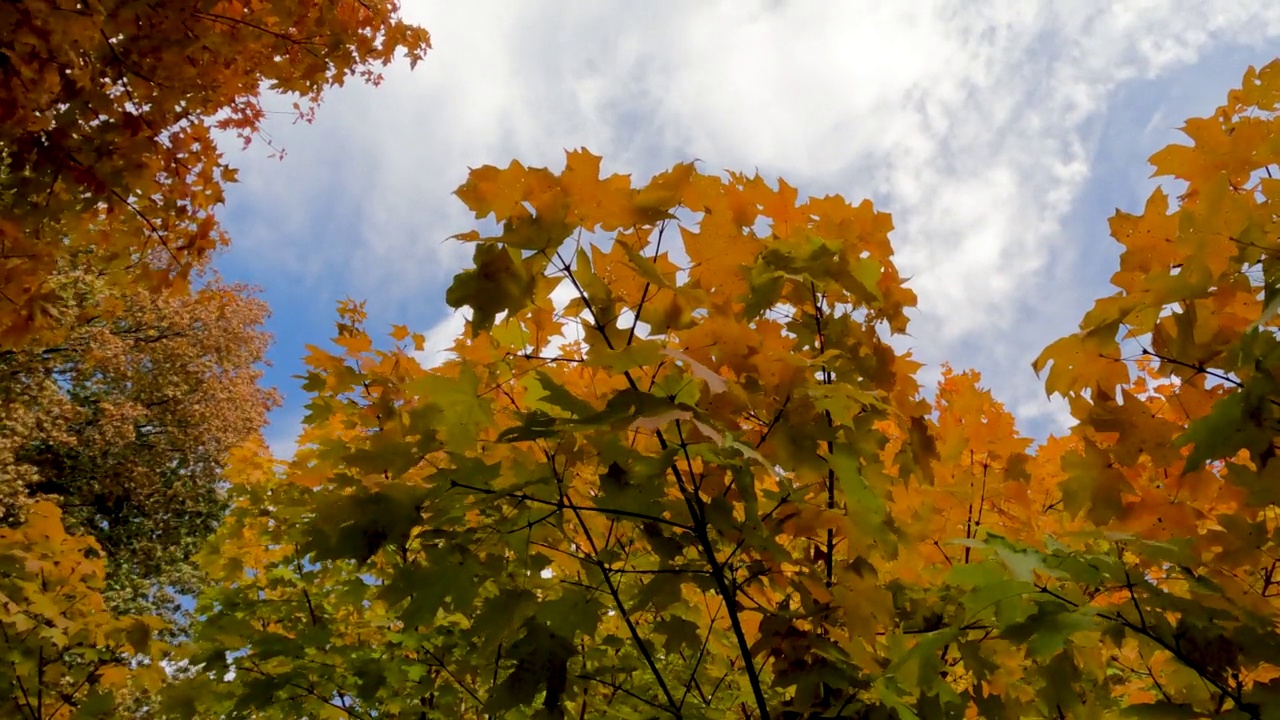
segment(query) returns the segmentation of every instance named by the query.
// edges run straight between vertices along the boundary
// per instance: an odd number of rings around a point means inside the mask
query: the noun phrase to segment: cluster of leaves
[[[800,202],[794,188],[741,175],[707,176],[683,164],[637,188],[624,176],[599,177],[599,157],[572,151],[561,173],[518,165],[476,169],[456,194],[499,232],[457,236],[475,246],[474,267],[456,276],[446,298],[471,316],[448,361],[429,369],[417,360],[425,339],[396,327],[391,349],[375,348],[359,304],[344,303],[333,352],[313,347],[305,383],[312,396],[298,454],[285,464],[248,445],[232,460],[233,507],[204,563],[216,583],[201,595],[186,679],[169,687],[167,710],[181,717],[572,717],[779,718],[1270,717],[1280,710],[1280,639],[1276,627],[1277,335],[1280,182],[1269,176],[1280,157],[1280,61],[1253,71],[1213,117],[1188,122],[1192,146],[1173,146],[1152,157],[1158,173],[1187,182],[1176,208],[1157,190],[1142,216],[1116,214],[1111,230],[1123,248],[1116,295],[1099,301],[1077,333],[1052,344],[1035,364],[1079,420],[1070,433],[1034,447],[972,373],[946,371],[930,406],[913,377],[919,366],[884,340],[903,331],[913,298],[891,262],[889,216],[834,196]]]
[[[1090,604],[1098,629],[1137,640],[1154,664],[1145,670],[1159,712],[1268,717],[1280,706],[1280,649],[1277,564],[1279,556],[1276,438],[1280,431],[1280,346],[1276,310],[1280,305],[1280,180],[1272,175],[1280,160],[1280,61],[1246,73],[1242,84],[1211,117],[1189,120],[1184,128],[1193,145],[1168,147],[1152,156],[1155,173],[1187,183],[1173,212],[1163,190],[1153,192],[1141,216],[1118,212],[1111,222],[1112,235],[1123,247],[1114,295],[1099,300],[1082,321],[1080,331],[1049,346],[1035,366],[1049,366],[1047,388],[1067,398],[1078,421],[1068,440],[1075,452],[1062,463],[1064,508],[1100,529],[1115,557],[1103,578],[1116,585],[1123,571],[1122,592]],[[1062,568],[1064,579],[1085,582],[1108,565],[1095,558],[1093,567]]]
[[[300,118],[309,118],[323,91],[353,75],[374,83],[380,79],[377,70],[403,52],[415,64],[429,48],[428,33],[399,19],[397,0],[339,0],[332,2],[233,0],[193,3],[158,3],[135,0],[32,0],[0,5],[0,118],[0,302],[8,306],[0,317],[0,347],[19,347],[58,327],[48,310],[57,294],[46,282],[68,258],[87,248],[98,248],[97,266],[116,284],[145,283],[158,288],[182,279],[226,239],[212,214],[223,198],[222,185],[236,176],[217,151],[216,133],[235,133],[247,141],[257,133],[266,113],[260,98],[264,90],[298,98],[294,106]]]
[[[210,572],[227,583],[202,601],[196,662],[211,669],[189,697],[225,697],[238,708],[265,707],[282,694],[381,717],[437,706],[451,714],[500,713],[535,700],[553,714],[565,703],[611,713],[694,715],[748,704],[763,713],[789,694],[796,708],[817,700],[857,702],[851,690],[864,674],[843,644],[875,643],[865,622],[847,626],[860,601],[848,589],[870,560],[892,555],[896,533],[885,520],[884,494],[890,483],[928,474],[927,410],[911,375],[918,366],[883,342],[877,326],[905,329],[904,308],[913,302],[889,260],[888,216],[834,197],[797,203],[794,189],[740,176],[719,179],[682,165],[636,190],[625,177],[599,178],[599,158],[575,151],[561,174],[519,166],[477,170],[458,193],[480,216],[495,215],[504,228],[500,238],[461,237],[476,244],[476,268],[458,275],[447,297],[475,313],[454,362],[424,371],[405,347],[374,351],[358,307],[346,307],[338,340],[341,356],[314,350],[307,385],[314,393],[302,446],[284,473],[259,459],[218,541]],[[229,651],[245,684],[219,684]],[[583,235],[612,232],[610,249],[585,246]],[[577,296],[560,310],[550,298],[562,282]],[[678,208],[700,208],[697,224],[674,218]],[[555,343],[568,323],[582,331],[582,339]],[[830,650],[819,666],[809,667],[814,643]],[[911,437],[890,449],[890,426]],[[671,260],[673,252],[689,258],[688,271]]]
[[[98,544],[90,538],[66,534],[57,505],[41,501],[30,507],[25,524],[15,529],[0,529],[0,709],[6,717],[31,718],[110,717],[117,704],[127,702],[133,693],[158,691],[168,676],[159,662],[163,648],[152,636],[162,623],[156,618],[119,616],[109,611],[101,594],[105,570]]]
[[[50,280],[59,294],[59,313],[73,320],[61,343],[54,347],[0,351],[0,526],[21,524],[25,505],[43,498],[58,502],[71,531],[92,534],[107,556],[109,605],[124,613],[156,613],[173,621],[177,607],[172,594],[195,592],[192,556],[217,526],[226,509],[221,476],[226,453],[257,434],[277,396],[259,387],[259,369],[270,338],[262,329],[267,306],[242,286],[224,285],[212,277],[192,294],[165,296],[137,287],[126,289],[106,284],[94,269],[93,256],[81,256],[77,265]]]

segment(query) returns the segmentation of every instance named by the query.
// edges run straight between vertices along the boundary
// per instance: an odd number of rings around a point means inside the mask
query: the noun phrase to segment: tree
[[[734,174],[724,181],[682,164],[637,191],[622,177],[599,179],[599,158],[574,151],[562,175],[514,165],[477,170],[458,193],[479,216],[494,214],[505,230],[500,238],[462,237],[476,244],[476,267],[456,277],[448,302],[472,308],[471,337],[456,346],[460,358],[433,372],[420,369],[406,350],[372,351],[358,306],[346,306],[338,338],[343,356],[313,350],[309,430],[288,474],[277,474],[263,457],[238,468],[244,491],[223,528],[212,572],[226,583],[201,603],[202,662],[216,679],[224,652],[270,646],[266,656],[251,651],[234,663],[250,695],[231,694],[233,703],[305,693],[315,705],[348,703],[348,711],[383,716],[433,706],[448,714],[500,713],[535,700],[554,714],[564,702],[591,714],[777,707],[790,688],[797,708],[824,698],[853,699],[848,689],[861,675],[848,655],[826,657],[820,671],[800,672],[809,645],[861,637],[842,620],[854,558],[881,555],[894,534],[879,520],[862,529],[850,518],[885,519],[880,483],[926,475],[929,441],[910,361],[881,340],[877,325],[905,330],[904,309],[913,301],[889,259],[889,216],[833,197],[797,204],[795,190]],[[580,322],[586,337],[546,356],[564,321]],[[560,281],[579,295],[562,313],[548,299]],[[595,231],[615,234],[610,249],[588,248],[582,237]],[[887,452],[889,424],[914,440]],[[675,218],[679,206],[699,209],[697,225]],[[192,683],[192,697],[215,698],[219,691]],[[680,251],[692,260],[686,273],[671,258]],[[229,623],[242,628],[231,643],[221,642]],[[751,232],[758,221],[771,222],[774,234]],[[421,691],[406,695],[405,680],[422,681]]]
[[[92,256],[80,256],[72,268],[49,281],[59,297],[56,309],[71,328],[57,347],[0,351],[0,525],[22,523],[25,506],[45,499],[57,502],[70,531],[93,535],[106,558],[105,598],[115,612],[176,618],[175,593],[195,592],[193,555],[218,524],[226,507],[221,477],[227,452],[259,433],[276,394],[257,385],[269,337],[262,329],[267,307],[244,287],[224,284],[212,277],[190,295],[161,296],[139,287],[127,289],[104,281]]]
[[[1098,301],[1076,334],[1052,344],[1035,364],[1050,391],[1067,396],[1078,425],[1035,448],[972,373],[945,371],[930,406],[913,377],[919,366],[882,337],[905,331],[912,297],[891,262],[889,216],[834,196],[800,202],[793,187],[736,174],[710,177],[682,164],[635,189],[626,177],[599,178],[599,157],[571,151],[561,174],[520,165],[474,169],[457,196],[501,232],[457,236],[475,245],[474,266],[455,277],[446,299],[471,315],[451,361],[426,369],[413,356],[424,340],[397,326],[390,349],[375,348],[358,303],[342,304],[334,352],[312,347],[305,387],[313,394],[297,455],[282,464],[258,444],[242,447],[231,463],[233,507],[203,561],[214,582],[201,596],[186,678],[170,685],[165,708],[176,716],[851,718],[1273,717],[1280,707],[1280,637],[1276,633],[1274,460],[1277,419],[1277,185],[1268,168],[1280,159],[1280,61],[1253,71],[1214,117],[1187,122],[1193,146],[1171,146],[1152,157],[1158,171],[1188,183],[1175,210],[1158,190],[1141,217],[1117,213],[1111,231],[1124,247],[1115,296]],[[564,308],[550,302],[562,283],[575,295]]]
[[[99,248],[97,259],[111,284],[145,283],[160,288],[182,279],[226,239],[213,214],[235,173],[217,151],[216,134],[230,132],[248,142],[258,131],[267,113],[262,101],[263,90],[297,98],[294,108],[302,119],[309,118],[323,91],[353,75],[375,84],[380,78],[376,70],[402,52],[415,64],[429,48],[428,33],[401,20],[397,0],[340,0],[330,3],[216,1],[196,3],[152,3],[129,0],[28,0],[0,5],[0,33],[7,41],[0,53],[0,299],[7,306],[0,318],[0,346],[19,346],[48,331],[55,335],[41,342],[56,344],[58,328],[46,312],[57,296],[47,283],[69,257],[86,248]]]

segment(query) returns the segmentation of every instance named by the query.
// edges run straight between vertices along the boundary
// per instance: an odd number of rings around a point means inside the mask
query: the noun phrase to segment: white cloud
[[[424,333],[426,341],[423,350],[413,354],[423,368],[434,368],[447,361],[453,357],[452,348],[456,339],[462,334],[465,328],[466,316],[463,311],[453,310]]]
[[[1073,274],[1085,252],[1114,252],[1064,231],[1064,221],[1087,185],[1108,180],[1090,175],[1099,151],[1093,127],[1121,82],[1160,76],[1197,60],[1206,49],[1232,42],[1257,42],[1280,33],[1280,7],[1268,2],[987,3],[759,2],[673,4],[410,2],[405,11],[431,30],[435,49],[414,73],[394,67],[382,88],[349,87],[330,95],[315,127],[275,129],[290,155],[283,163],[248,161],[238,201],[247,219],[234,251],[273,259],[272,273],[298,282],[325,283],[394,308],[409,301],[440,304],[448,277],[467,260],[467,250],[440,240],[475,223],[449,194],[470,166],[519,160],[559,168],[563,149],[585,145],[605,157],[605,171],[631,172],[640,179],[677,161],[700,157],[706,170],[759,168],[816,195],[839,191],[854,202],[867,195],[895,215],[900,266],[921,298],[910,342],[926,361],[978,366],[1009,406],[1059,422],[1027,365],[1041,346],[1070,330],[1099,285]],[[427,334],[437,357],[462,327],[454,314]]]

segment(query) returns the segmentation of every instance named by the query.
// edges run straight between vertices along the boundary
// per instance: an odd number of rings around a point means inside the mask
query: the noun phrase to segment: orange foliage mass
[[[181,280],[226,239],[213,214],[223,199],[223,184],[235,180],[235,171],[223,161],[216,144],[219,133],[229,133],[247,141],[256,135],[268,112],[261,101],[264,90],[295,97],[294,111],[307,120],[324,90],[354,75],[374,84],[381,79],[377,69],[403,52],[415,64],[429,48],[428,33],[399,19],[396,0],[347,0],[295,3],[226,0],[202,3],[153,3],[128,0],[37,0],[0,5],[0,34],[6,44],[0,62],[0,252],[0,348],[36,342],[40,332],[57,332],[47,308],[57,302],[47,281],[68,258],[93,247],[99,267],[116,284],[143,282],[159,288]]]

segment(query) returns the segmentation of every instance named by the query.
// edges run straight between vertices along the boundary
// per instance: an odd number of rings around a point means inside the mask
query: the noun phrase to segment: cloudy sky
[[[1211,114],[1247,68],[1280,56],[1280,5],[1267,0],[1076,2],[831,2],[785,0],[624,3],[404,0],[406,16],[431,31],[434,49],[415,71],[392,66],[380,88],[350,85],[329,94],[313,125],[292,125],[284,112],[266,128],[287,157],[271,160],[265,147],[225,149],[241,175],[222,214],[234,245],[217,263],[225,278],[258,284],[275,312],[269,326],[276,338],[268,380],[286,394],[267,436],[275,448],[288,452],[305,400],[296,380],[305,346],[331,336],[335,302],[346,296],[367,300],[373,332],[399,322],[427,332],[434,344],[448,345],[459,326],[443,300],[444,290],[470,254],[446,238],[476,225],[452,193],[471,167],[511,162],[561,169],[565,148],[585,147],[604,158],[604,172],[629,173],[639,182],[677,162],[698,158],[704,171],[731,169],[784,178],[806,195],[842,194],[855,202],[867,196],[894,215],[897,263],[921,299],[906,342],[935,378],[940,362],[977,369],[1030,435],[1064,430],[1066,413],[1047,401],[1029,363],[1048,342],[1071,331],[1093,299],[1107,293],[1119,248],[1107,235],[1106,219],[1118,208],[1137,212],[1153,186],[1145,158],[1174,141],[1184,118]]]

